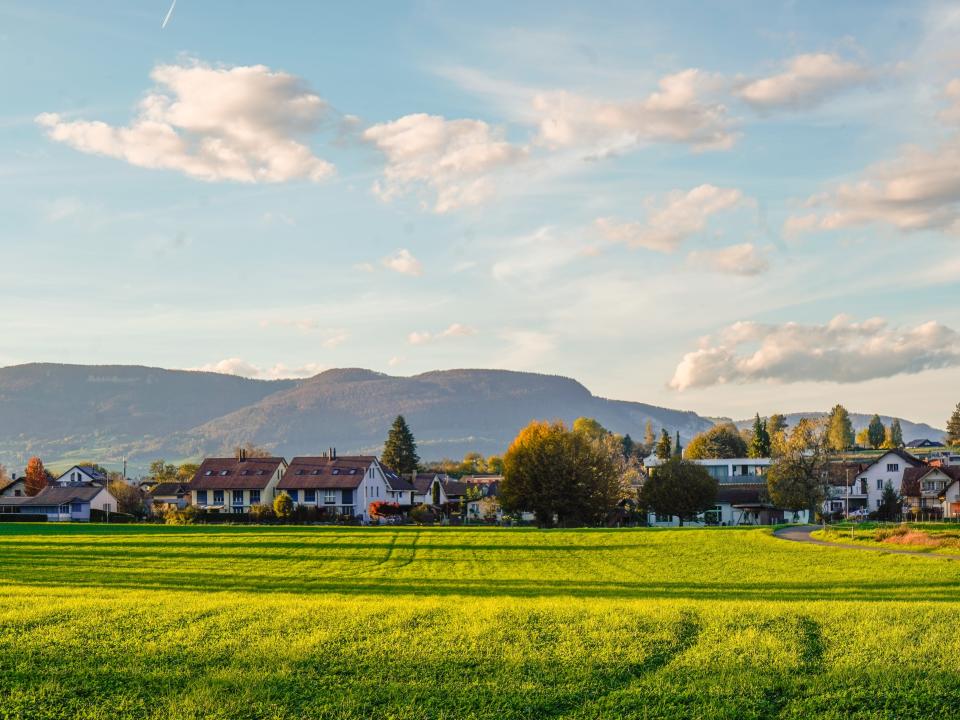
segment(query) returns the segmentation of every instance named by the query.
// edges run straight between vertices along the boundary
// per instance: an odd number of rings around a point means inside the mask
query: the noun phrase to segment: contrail
[[[161,29],[165,29],[171,17],[173,12],[176,5],[177,0],[173,0],[173,1],[161,25]]]

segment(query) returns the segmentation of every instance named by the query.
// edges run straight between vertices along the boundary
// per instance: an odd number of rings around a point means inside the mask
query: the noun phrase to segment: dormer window
[[[221,470],[219,474],[221,476],[225,476],[229,475],[229,470]]]

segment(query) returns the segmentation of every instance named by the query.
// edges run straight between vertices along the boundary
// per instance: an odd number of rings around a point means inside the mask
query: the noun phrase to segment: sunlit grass
[[[0,718],[64,717],[435,718],[584,718],[953,717],[960,706],[960,564],[929,558],[866,553],[780,541],[766,530],[564,531],[428,528],[167,527],[0,525]]]

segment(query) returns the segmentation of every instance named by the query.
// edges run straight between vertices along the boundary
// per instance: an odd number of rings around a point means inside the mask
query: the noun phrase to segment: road
[[[838,548],[893,554],[899,554],[932,558],[944,560],[960,560],[960,554],[937,554],[901,549],[847,544],[815,539],[810,536],[813,531],[821,529],[820,525],[807,525],[805,526],[791,526],[774,531],[774,536],[785,540]]]

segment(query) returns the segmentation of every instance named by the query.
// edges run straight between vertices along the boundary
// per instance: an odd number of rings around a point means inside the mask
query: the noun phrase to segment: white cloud
[[[426,186],[434,193],[433,210],[438,213],[480,204],[493,195],[496,187],[495,178],[496,172],[525,158],[528,150],[506,141],[503,129],[492,127],[483,121],[470,119],[448,120],[440,116],[419,113],[405,116],[394,121],[375,125],[364,131],[363,138],[377,146],[387,159],[383,180],[375,183],[374,192],[387,202],[417,186]]]
[[[408,334],[408,343],[414,345],[421,345],[438,340],[461,337],[471,336],[477,334],[477,329],[460,323],[453,323],[444,330],[436,334],[427,331],[417,332],[412,332]]]
[[[508,369],[532,369],[542,370],[547,357],[554,353],[556,346],[556,336],[545,332],[526,330],[510,330],[503,333],[501,337],[508,345],[498,357],[498,367]]]
[[[661,78],[659,90],[642,99],[629,101],[604,101],[565,91],[540,92],[533,97],[533,109],[539,123],[539,142],[551,148],[582,147],[601,155],[626,149],[645,143],[666,142],[689,144],[700,150],[729,149],[737,138],[730,126],[726,108],[720,103],[703,101],[703,96],[719,89],[721,80],[694,68]]]
[[[404,358],[400,356],[392,356],[388,361],[388,366],[392,367],[396,367],[404,362]]]
[[[960,78],[955,78],[948,83],[944,91],[944,95],[949,104],[938,116],[940,120],[946,124],[960,124]]]
[[[724,384],[772,380],[787,383],[807,381],[851,383],[903,374],[913,374],[932,369],[960,366],[960,333],[934,321],[906,328],[891,327],[882,317],[856,323],[841,314],[825,325],[803,325],[793,322],[780,325],[751,322],[738,322],[701,341],[700,348],[685,355],[677,367],[669,386],[678,390]]]
[[[344,331],[338,331],[328,336],[321,344],[326,348],[331,349],[339,346],[349,338],[349,334]]]
[[[690,252],[687,258],[688,264],[692,267],[714,272],[748,276],[758,275],[769,269],[769,262],[764,253],[751,243],[742,243],[715,250],[701,250]]]
[[[688,191],[675,190],[668,194],[660,203],[650,202],[647,220],[643,222],[619,222],[611,218],[600,218],[595,221],[595,227],[610,241],[624,243],[631,247],[639,247],[666,253],[674,252],[686,239],[704,230],[711,215],[753,202],[743,196],[740,190],[732,188],[721,188],[705,183]]]
[[[578,259],[595,254],[595,249],[573,236],[558,232],[554,227],[544,226],[531,233],[511,240],[507,251],[491,266],[491,273],[494,279],[502,281],[541,281],[554,270]]]
[[[786,62],[783,71],[777,74],[749,81],[736,92],[744,101],[758,109],[802,109],[816,106],[835,94],[868,81],[871,77],[870,71],[860,64],[844,59],[834,53],[814,53],[797,55]]]
[[[306,179],[316,182],[329,177],[335,169],[329,162],[315,156],[299,139],[314,131],[329,110],[327,104],[297,77],[261,66],[214,67],[197,62],[187,65],[157,65],[150,74],[156,85],[140,103],[137,114],[129,126],[116,127],[100,121],[68,120],[55,113],[42,113],[35,118],[51,138],[83,152],[122,159],[139,167],[173,169],[205,181],[272,182]]]
[[[233,375],[257,379],[280,379],[303,378],[311,377],[329,368],[323,364],[309,363],[301,366],[291,367],[281,363],[268,368],[260,367],[240,358],[229,358],[217,362],[190,369],[195,371],[210,372]]]
[[[385,267],[398,273],[414,276],[418,276],[422,274],[422,264],[406,249],[400,249],[390,256],[383,259],[382,263]]]

